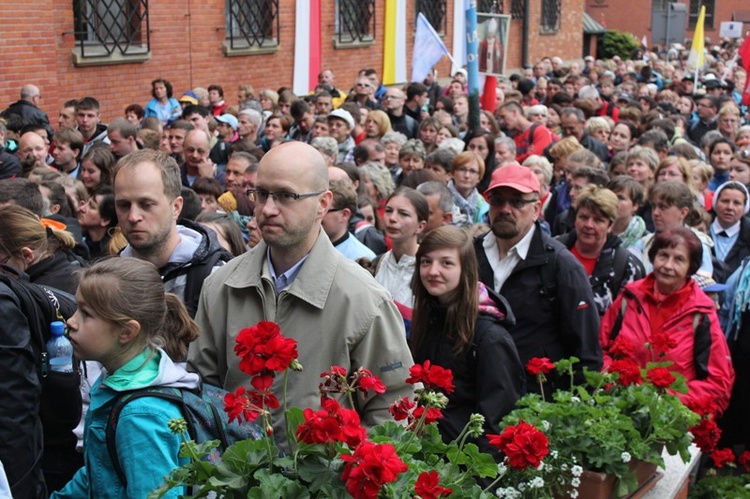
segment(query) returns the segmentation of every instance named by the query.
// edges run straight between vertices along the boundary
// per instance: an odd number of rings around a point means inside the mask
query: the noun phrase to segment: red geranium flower
[[[393,416],[395,421],[399,421],[404,420],[411,416],[411,412],[416,406],[415,402],[407,397],[403,397],[395,402],[389,407],[389,411]]]
[[[722,449],[717,449],[710,453],[710,458],[712,459],[715,468],[720,468],[724,467],[724,465],[733,463],[735,459],[734,454],[732,450],[728,448]]]
[[[530,466],[535,468],[539,466],[543,458],[549,454],[549,442],[545,434],[530,424],[520,421],[517,425],[506,427],[501,435],[487,435],[490,444],[496,447],[505,454],[510,467],[519,470],[523,470]]]
[[[394,446],[390,444],[376,444],[364,440],[355,450],[353,455],[342,455],[341,459],[346,463],[341,477],[348,492],[356,499],[376,499],[383,485],[398,480],[398,474],[407,471],[408,467],[399,457]]]
[[[352,385],[357,387],[357,389],[367,394],[367,392],[371,390],[380,394],[385,393],[386,387],[384,383],[378,378],[373,375],[372,372],[364,368],[360,368],[355,373],[352,381]]]
[[[669,388],[676,379],[674,375],[667,369],[663,367],[658,367],[650,369],[647,373],[648,379],[656,386],[660,388]]]
[[[638,385],[642,383],[642,377],[640,368],[633,360],[627,359],[622,359],[618,360],[614,360],[611,364],[608,369],[611,372],[619,374],[619,382],[624,386],[628,386],[632,384]]]
[[[258,391],[261,398],[262,407],[267,407],[271,409],[278,409],[280,405],[276,396],[270,391],[274,378],[270,375],[259,375],[252,378],[251,385]]]
[[[677,346],[677,342],[674,338],[670,336],[668,332],[662,331],[660,332],[655,332],[651,334],[651,338],[650,345],[653,350],[657,353],[661,355],[668,353],[669,351]]]
[[[406,379],[406,383],[414,384],[420,382],[428,389],[433,390],[441,389],[448,393],[452,393],[454,390],[452,371],[436,365],[433,367],[428,359],[422,364],[416,364],[410,368],[410,377]]]
[[[705,453],[709,453],[713,451],[718,443],[719,439],[721,435],[721,431],[716,423],[713,419],[704,418],[696,425],[690,428],[689,431],[693,434],[695,444]]]
[[[236,338],[235,353],[241,357],[240,368],[243,372],[253,376],[267,370],[282,372],[288,368],[292,361],[298,357],[296,340],[282,336],[278,325],[272,322],[262,321],[249,328],[242,329]]]
[[[247,393],[244,387],[239,387],[234,393],[230,392],[225,395],[224,400],[224,411],[228,414],[230,423],[236,420],[240,421],[244,418],[245,421],[250,422],[255,421],[259,416],[262,410],[262,403],[258,398],[256,393],[251,392]]]
[[[309,408],[302,411],[305,421],[298,428],[296,433],[298,440],[310,444],[325,444],[337,441],[347,443],[351,448],[355,448],[366,436],[366,432],[361,426],[361,421],[356,411],[342,408],[335,399],[326,399],[322,404],[321,410],[315,411]]]
[[[426,409],[425,424],[427,425],[431,424],[435,422],[443,417],[442,411],[440,409],[431,407]],[[425,412],[425,407],[419,405],[413,412],[411,417],[410,422],[413,422],[419,420]]]
[[[632,343],[624,337],[620,335],[615,340],[609,347],[609,354],[614,358],[627,359],[632,358],[634,351],[634,347]]]
[[[739,456],[737,461],[742,468],[743,472],[747,473],[750,472],[750,451],[745,451]]]
[[[443,495],[450,495],[454,491],[450,488],[444,488],[439,485],[440,477],[436,471],[422,472],[415,483],[415,493],[422,499],[437,499]]]
[[[715,414],[717,410],[716,402],[709,396],[704,396],[696,399],[689,399],[685,401],[685,405],[691,410],[696,413],[702,416],[706,416]]]
[[[541,358],[535,357],[530,359],[526,365],[526,369],[528,373],[532,376],[546,375],[553,369],[555,368],[555,364],[550,361],[549,358]]]

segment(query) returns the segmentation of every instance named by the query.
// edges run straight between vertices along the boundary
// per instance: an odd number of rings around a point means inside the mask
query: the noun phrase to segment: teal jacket
[[[108,417],[120,392],[149,387],[164,386],[193,389],[199,385],[198,375],[186,371],[172,362],[164,351],[147,349],[111,375],[103,374],[92,387],[90,407],[86,416],[84,435],[84,465],[61,491],[52,494],[51,498],[59,499],[76,498],[145,498],[149,492],[161,485],[171,471],[187,461],[178,457],[181,439],[169,431],[166,424],[170,419],[182,417],[179,409],[174,403],[161,399],[146,397],[133,400],[124,407],[119,419],[116,445],[119,461],[127,479],[127,488],[120,482],[108,453],[105,436]],[[176,497],[186,491],[176,487],[165,497]]]

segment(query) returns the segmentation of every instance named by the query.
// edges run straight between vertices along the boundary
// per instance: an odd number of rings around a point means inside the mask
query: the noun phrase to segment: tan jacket
[[[350,373],[361,367],[369,369],[386,384],[386,394],[366,399],[357,397],[358,410],[364,424],[369,427],[389,419],[388,407],[399,398],[413,395],[413,388],[404,382],[413,361],[406,342],[403,321],[389,295],[369,273],[337,252],[321,229],[319,237],[294,282],[277,296],[266,260],[267,245],[263,242],[249,252],[232,260],[212,274],[204,283],[196,318],[202,332],[198,339],[191,345],[188,357],[189,369],[198,371],[206,382],[232,390],[242,385],[249,387],[249,376],[239,370],[239,359],[234,353],[235,339],[239,331],[262,320],[273,321],[280,325],[282,335],[298,340],[299,359],[305,371],[290,373],[287,391],[289,407],[319,409],[319,374],[335,365],[345,367]],[[274,427],[279,438],[283,435],[283,417],[280,409],[274,413]],[[283,404],[283,374],[274,381],[273,389]]]

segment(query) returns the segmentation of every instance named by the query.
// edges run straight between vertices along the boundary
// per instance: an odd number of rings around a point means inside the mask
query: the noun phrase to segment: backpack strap
[[[616,339],[620,332],[626,309],[627,309],[628,301],[624,295],[622,298],[620,312],[619,312],[609,336],[610,341],[614,341]]]
[[[127,480],[118,457],[116,441],[116,432],[121,412],[130,401],[145,397],[152,397],[170,401],[177,405],[187,425],[188,434],[192,440],[196,440],[197,432],[193,417],[184,397],[184,390],[175,388],[159,387],[126,392],[117,397],[108,419],[105,432],[108,454],[118,477],[123,486],[127,489]],[[223,451],[228,447],[228,443],[221,417],[216,406],[206,403],[210,409],[214,428],[216,429]],[[200,392],[195,395],[200,396]]]
[[[614,278],[618,285],[617,289],[622,290],[625,277],[625,271],[627,267],[628,259],[630,251],[624,248],[619,247],[614,249],[613,269],[614,273]]]
[[[540,292],[547,300],[553,303],[556,301],[557,295],[557,253],[553,245],[547,243],[545,246],[545,251],[547,255],[547,260],[541,268],[541,284],[542,284]]]
[[[706,313],[695,313],[693,317],[694,347],[693,345],[694,366],[697,380],[703,380],[709,377],[709,359],[711,350],[712,340],[710,330],[710,322]]]
[[[187,270],[186,275],[186,285],[184,295],[184,303],[191,317],[195,317],[197,310],[201,291],[204,280],[209,276],[219,261],[228,261],[231,257],[223,250],[221,251],[216,251],[209,256],[205,261],[191,265]]]

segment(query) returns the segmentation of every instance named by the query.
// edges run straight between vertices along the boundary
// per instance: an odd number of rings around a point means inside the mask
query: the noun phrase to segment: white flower
[[[576,477],[571,480],[571,486],[575,487],[576,488],[580,486],[580,478]]]
[[[518,484],[518,488],[517,486],[519,492],[523,492],[526,488],[526,483],[524,482],[522,482]]]
[[[558,457],[558,451],[554,450],[550,453],[551,458],[554,460],[556,460]]]
[[[580,477],[582,473],[583,469],[581,466],[577,465],[576,465],[571,468],[571,471],[574,477]]]
[[[562,464],[560,467],[561,471],[567,471],[568,469],[568,468],[567,464]]]
[[[543,471],[545,467],[545,466],[544,462],[540,462],[540,465],[535,469],[538,471]]]
[[[575,402],[576,403],[580,402],[580,398],[576,396],[572,396],[574,397],[571,397],[571,402]]]
[[[542,488],[544,485],[544,479],[541,477],[535,477],[530,483],[530,488]]]
[[[578,490],[574,489],[570,491],[569,495],[571,499],[576,499],[578,496],[579,495]]]
[[[507,466],[503,463],[499,463],[498,466],[498,474],[502,476],[503,475],[507,472]]]
[[[624,463],[629,463],[631,460],[631,456],[628,452],[624,452],[621,454],[621,458]]]
[[[548,431],[550,429],[551,425],[548,421],[544,420],[542,420],[541,424],[544,430],[544,431]]]

